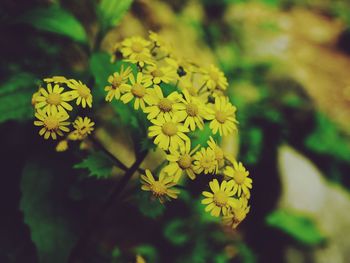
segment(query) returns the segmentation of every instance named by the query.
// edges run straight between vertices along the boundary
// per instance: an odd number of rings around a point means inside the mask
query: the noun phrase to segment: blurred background
[[[164,205],[149,201],[140,190],[136,179],[124,192],[120,201],[103,219],[87,242],[86,247],[75,262],[136,262],[135,255],[140,255],[147,262],[217,262],[244,262],[333,263],[350,262],[350,177],[350,2],[345,0],[169,0],[165,1],[147,0],[124,1],[64,0],[60,1],[28,0],[16,1],[2,0],[0,4],[0,109],[1,201],[0,262],[39,262],[60,263],[67,262],[72,250],[82,234],[84,222],[102,205],[114,184],[120,177],[120,171],[107,167],[98,167],[114,174],[107,178],[72,167],[87,155],[78,146],[64,153],[54,152],[55,144],[41,139],[33,125],[33,113],[30,101],[42,78],[47,76],[60,75],[80,79],[94,89],[95,117],[98,137],[129,165],[134,159],[128,148],[127,129],[133,120],[122,112],[105,107],[100,92],[110,71],[109,57],[116,42],[134,35],[147,36],[149,30],[157,32],[174,47],[174,52],[180,56],[194,60],[200,65],[216,64],[226,75],[230,84],[228,91],[230,99],[238,108],[239,132],[231,147],[250,172],[253,182],[250,213],[235,231],[221,226],[216,219],[205,213],[200,202],[200,194],[207,183],[200,180],[188,185],[188,191],[183,191],[180,200]],[[116,113],[118,117],[111,119],[111,113]]]

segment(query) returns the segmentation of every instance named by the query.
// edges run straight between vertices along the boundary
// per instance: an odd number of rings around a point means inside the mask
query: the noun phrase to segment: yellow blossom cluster
[[[92,97],[91,90],[84,84],[80,81],[72,79],[67,79],[61,76],[55,76],[50,78],[45,78],[43,81],[45,87],[39,87],[38,91],[33,94],[32,99],[32,104],[34,108],[36,120],[34,121],[34,125],[41,127],[39,134],[46,139],[52,138],[54,141],[60,136],[65,138],[57,144],[56,149],[59,152],[68,150],[68,140],[84,140],[94,129],[94,122],[92,122],[90,118],[77,116],[73,122],[70,121],[70,117],[72,117],[74,112],[81,108],[92,107]],[[76,105],[76,109],[72,108]],[[73,126],[72,130],[69,126]]]
[[[105,86],[106,96],[105,101],[119,100],[124,103],[132,103],[134,110],[141,110],[149,121],[148,135],[158,147],[166,153],[166,164],[159,173],[158,181],[147,169],[141,177],[142,189],[151,192],[153,196],[163,202],[168,199],[177,197],[179,193],[175,186],[185,174],[193,180],[198,176],[214,176],[213,180],[209,184],[211,192],[204,191],[202,203],[206,205],[205,210],[215,216],[223,216],[223,223],[236,227],[245,217],[249,210],[248,202],[252,185],[252,179],[248,177],[249,173],[241,163],[225,153],[213,137],[227,136],[237,131],[236,108],[229,100],[225,93],[229,83],[223,73],[213,65],[203,67],[189,60],[177,57],[172,52],[172,47],[168,44],[156,33],[150,32],[148,40],[138,36],[128,38],[116,44],[112,58],[112,62],[118,61],[123,63],[119,71],[112,74],[108,79],[109,85]],[[207,142],[207,148],[200,145],[194,145],[191,134],[204,129],[207,124],[212,134]]]

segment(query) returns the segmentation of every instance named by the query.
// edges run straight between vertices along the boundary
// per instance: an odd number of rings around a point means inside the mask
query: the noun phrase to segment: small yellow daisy
[[[213,173],[216,171],[217,163],[217,161],[215,157],[215,152],[211,149],[202,147],[200,151],[197,152],[194,156],[194,169],[197,174],[204,172],[204,174]]]
[[[170,53],[172,49],[170,45],[163,40],[159,35],[160,34],[154,33],[156,32],[149,31],[149,37],[152,41],[154,45],[155,46],[151,49],[157,48],[158,49],[156,50],[161,52],[163,56]]]
[[[147,88],[151,85],[146,85],[144,82],[144,77],[142,73],[138,72],[135,80],[134,74],[130,74],[129,77],[131,84],[130,86],[126,87],[125,88],[125,94],[121,95],[121,99],[125,104],[129,102],[133,99],[135,98],[134,105],[134,109],[137,110],[140,108],[144,110],[146,106],[146,103],[149,104],[151,103],[151,97],[149,94],[151,90],[151,88]]]
[[[232,191],[233,183],[230,181],[223,181],[220,185],[217,179],[215,179],[208,183],[212,192],[204,191],[202,193],[205,198],[201,202],[202,204],[207,205],[205,209],[206,212],[210,212],[212,216],[218,217],[221,213],[226,216],[228,212],[231,207],[237,207],[237,199],[233,198],[234,192]]]
[[[69,117],[69,115],[64,111],[57,111],[54,107],[51,112],[45,112],[39,109],[36,111],[35,116],[38,120],[34,121],[34,125],[37,126],[43,126],[39,132],[39,135],[44,136],[45,139],[47,139],[51,136],[55,141],[57,139],[57,135],[62,136],[63,136],[63,132],[69,132],[69,128],[65,127],[71,123],[66,121]]]
[[[86,138],[87,135],[91,134],[91,133],[94,129],[94,127],[93,127],[95,123],[91,121],[91,119],[87,117],[82,118],[80,116],[74,121],[73,126],[77,132],[78,136],[78,139],[82,140],[82,139]]]
[[[45,78],[44,81],[48,83],[52,83],[50,82],[56,83],[60,83],[65,84],[69,82],[69,80],[63,76],[54,76],[50,78]]]
[[[181,95],[177,92],[175,91],[173,92],[165,98],[161,89],[158,85],[156,85],[153,90],[151,90],[149,94],[151,95],[150,106],[146,107],[143,111],[148,114],[147,117],[149,119],[153,119],[159,117],[157,116],[163,117],[167,116],[168,117],[172,117],[178,108],[179,109],[181,106]]]
[[[91,90],[84,84],[79,80],[79,81],[73,80],[75,79],[70,79],[67,85],[72,90],[67,92],[67,94],[72,100],[76,99],[76,104],[79,105],[81,104],[83,108],[85,108],[87,104],[91,109],[92,105],[92,97]]]
[[[170,152],[166,157],[169,162],[169,164],[168,165],[164,167],[164,172],[174,176],[174,182],[178,182],[183,174],[185,173],[188,175],[190,179],[194,180],[196,176],[194,172],[193,158],[192,155],[197,151],[198,147],[194,148],[191,152],[190,147],[185,147],[176,149],[170,148],[169,151]]]
[[[67,140],[64,140],[60,141],[57,145],[55,150],[58,152],[63,152],[67,150],[68,148],[68,142]]]
[[[165,173],[161,173],[159,177],[159,180],[155,180],[150,170],[146,169],[145,171],[145,175],[141,175],[141,182],[142,184],[141,189],[145,191],[151,191],[154,197],[158,198],[161,203],[162,203],[170,197],[176,200],[179,193],[179,191],[175,189],[170,189],[177,184],[173,182],[173,177],[171,176],[166,176],[166,174]]]
[[[216,172],[224,166],[225,162],[225,156],[224,152],[221,148],[214,140],[212,136],[210,136],[210,138],[207,142],[208,146],[213,150],[215,154],[215,158],[217,162],[217,167]]]
[[[159,67],[155,64],[151,64],[146,67],[143,72],[145,76],[145,83],[150,84],[148,85],[156,84],[160,84],[161,82],[165,83],[169,83],[177,79],[176,71],[173,68],[169,67]]]
[[[242,193],[249,196],[250,190],[248,190],[252,188],[252,179],[248,177],[249,175],[249,171],[247,171],[241,162],[236,162],[236,160],[233,164],[233,167],[229,166],[226,167],[223,174],[233,179],[234,185],[234,192],[238,194],[240,197]]]
[[[163,117],[159,117],[156,119],[152,119],[151,121],[154,125],[148,128],[148,137],[154,137],[154,143],[158,145],[162,149],[167,151],[170,147],[176,149],[179,147],[184,147],[188,144],[190,144],[190,140],[186,133],[190,131],[182,125],[176,118],[172,118],[166,115]]]
[[[204,70],[204,81],[206,82],[206,86],[210,89],[213,89],[211,90],[218,88],[222,90],[226,90],[228,86],[228,82],[222,71],[221,71],[216,67],[212,65],[210,65],[208,69]]]
[[[250,206],[248,206],[248,202],[247,199],[243,198],[239,198],[241,199],[238,199],[237,206],[231,209],[227,215],[223,217],[223,224],[229,226],[234,229],[245,219],[250,210]]]
[[[124,65],[122,65],[121,68],[120,72],[116,72],[108,77],[108,81],[111,85],[105,87],[104,91],[108,92],[105,99],[107,101],[112,101],[113,98],[118,99],[120,98],[122,92],[123,93],[124,92],[126,88],[131,87],[127,83],[132,70],[129,66],[124,71]]]
[[[152,61],[151,54],[149,49],[150,45],[150,42],[141,37],[135,36],[137,37],[131,37],[126,39],[121,43],[120,50],[124,58],[126,58],[126,61],[129,61],[133,63],[138,63],[142,68],[147,63],[152,63]]]
[[[215,103],[206,118],[211,121],[209,126],[213,133],[214,134],[216,134],[219,130],[219,134],[225,136],[237,130],[237,126],[236,125],[238,122],[235,117],[236,107],[235,107],[229,102],[227,97],[218,97],[215,99]]]
[[[67,92],[63,92],[64,88],[59,86],[58,84],[55,84],[53,88],[51,84],[47,84],[47,89],[41,88],[39,89],[40,95],[35,97],[35,108],[37,109],[41,109],[45,111],[50,112],[55,108],[56,111],[66,111],[66,110],[70,111],[73,109],[71,105],[66,102],[72,99],[68,96]]]

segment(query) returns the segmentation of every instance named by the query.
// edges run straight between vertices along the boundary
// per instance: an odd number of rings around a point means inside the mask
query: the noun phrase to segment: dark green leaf
[[[1,84],[0,93],[0,123],[9,120],[23,120],[28,119],[34,116],[31,103],[31,99],[32,95],[36,89],[36,79],[33,75],[26,73],[20,73],[19,75],[13,76],[8,80],[5,83]]]
[[[87,43],[87,38],[86,33],[84,28],[81,24],[72,14],[56,5],[53,5],[47,8],[38,8],[31,10],[27,13],[26,13],[22,19],[22,21],[30,24],[36,28],[40,30],[46,31],[62,35],[70,38],[73,40],[83,43]]]
[[[93,152],[85,159],[80,163],[74,165],[74,168],[85,168],[89,170],[89,176],[93,176],[97,178],[105,178],[110,176],[111,175],[111,171],[113,167],[113,161],[107,155],[102,152]]]
[[[268,225],[279,229],[288,234],[295,239],[300,242],[307,245],[316,245],[321,243],[325,238],[317,227],[312,220],[304,215],[298,213],[282,210],[277,210],[267,216],[266,221]]]
[[[141,191],[137,197],[137,204],[139,209],[141,213],[147,217],[155,219],[164,213],[165,209],[164,205],[162,204],[157,200],[150,200],[149,195],[147,192]]]
[[[174,219],[167,224],[164,229],[164,236],[173,244],[178,246],[181,245],[185,244],[189,239],[188,231],[186,231],[186,222],[182,219]]]
[[[107,29],[113,26],[115,26],[119,23],[126,12],[130,7],[133,1],[134,0],[101,0],[100,4],[99,5],[99,14],[100,22],[102,26],[103,30]]]
[[[67,208],[67,202],[65,194],[65,190],[67,186],[67,181],[65,177],[66,173],[52,168],[58,164],[47,164],[47,160],[28,162],[24,169],[22,174],[21,187],[22,194],[20,203],[20,207],[23,212],[25,223],[29,226],[31,233],[31,237],[36,247],[40,263],[59,263],[66,262],[71,249],[75,243],[77,238],[75,234],[72,230],[71,215]]]

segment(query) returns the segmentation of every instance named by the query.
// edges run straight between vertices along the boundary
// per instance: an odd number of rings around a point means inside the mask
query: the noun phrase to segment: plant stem
[[[103,218],[103,216],[107,213],[111,206],[117,202],[117,198],[125,187],[131,178],[134,173],[139,169],[139,167],[147,155],[147,151],[143,151],[138,155],[136,160],[132,166],[126,171],[124,175],[115,187],[112,192],[108,198],[105,202],[95,214],[87,223],[86,228],[83,233],[80,237],[72,251],[68,259],[68,263],[75,263],[79,262],[83,263],[84,262],[82,258],[84,252],[88,244],[88,242],[91,236],[98,227],[100,222]]]

